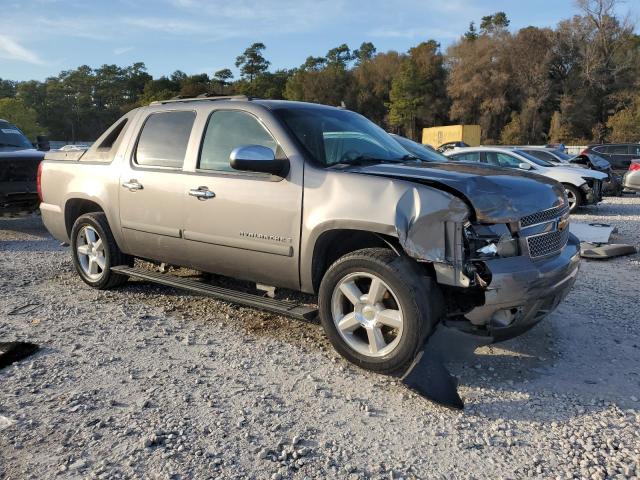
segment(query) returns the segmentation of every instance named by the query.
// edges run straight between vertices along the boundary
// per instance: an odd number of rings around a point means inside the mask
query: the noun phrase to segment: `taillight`
[[[633,161],[629,166],[629,171],[636,171],[640,170],[640,161]]]
[[[43,202],[42,186],[41,181],[43,162],[40,162],[37,171],[37,176],[36,180],[37,184],[37,192],[38,198],[40,202]]]
[[[589,151],[588,153],[588,149],[583,149],[580,153],[579,155],[588,155]]]

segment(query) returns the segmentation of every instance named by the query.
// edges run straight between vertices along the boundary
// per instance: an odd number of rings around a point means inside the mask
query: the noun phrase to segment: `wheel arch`
[[[311,265],[312,288],[314,293],[317,293],[322,279],[329,266],[339,258],[351,252],[365,248],[387,248],[399,256],[405,254],[397,238],[390,235],[367,230],[348,228],[335,228],[323,232],[319,235],[314,244]]]
[[[105,211],[100,204],[92,200],[84,198],[70,198],[65,202],[64,211],[64,219],[66,232],[68,237],[71,238],[71,231],[76,220],[81,216],[88,213],[97,212],[105,213]]]

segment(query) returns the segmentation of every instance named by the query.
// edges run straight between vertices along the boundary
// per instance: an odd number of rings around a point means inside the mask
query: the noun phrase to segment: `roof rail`
[[[239,100],[250,101],[255,99],[255,97],[251,97],[244,95],[222,96],[218,96],[211,94],[205,93],[195,97],[177,96],[167,100],[162,100],[151,102],[150,105],[156,105],[173,103],[180,102],[205,101],[230,100]]]

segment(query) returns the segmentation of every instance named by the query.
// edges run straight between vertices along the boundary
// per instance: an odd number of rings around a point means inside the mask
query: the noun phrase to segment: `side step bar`
[[[313,320],[317,314],[317,309],[291,302],[282,301],[247,293],[211,285],[197,281],[167,274],[121,265],[112,267],[111,270],[117,273],[144,280],[209,296],[220,300],[256,308],[301,320]]]

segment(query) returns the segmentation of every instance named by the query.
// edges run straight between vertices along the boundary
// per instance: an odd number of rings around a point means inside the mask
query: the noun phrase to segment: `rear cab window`
[[[196,116],[195,111],[167,111],[154,113],[148,116],[144,124],[137,143],[134,154],[134,161],[137,165],[147,167],[155,167],[175,169],[181,169],[183,165],[192,129]]]

